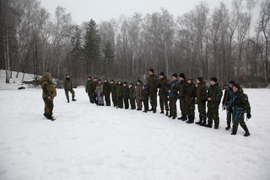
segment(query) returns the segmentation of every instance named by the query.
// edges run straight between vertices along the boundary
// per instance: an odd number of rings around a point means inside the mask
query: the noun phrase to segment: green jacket
[[[211,98],[211,103],[213,103],[219,105],[222,97],[222,91],[219,86],[217,82],[216,84],[212,85],[208,88],[207,98],[211,97],[209,98]]]
[[[116,94],[116,87],[115,83],[112,83],[111,86],[111,90],[112,96],[115,96]]]
[[[103,85],[103,91],[104,95],[110,95],[111,89],[111,85],[107,82],[106,81]]]
[[[71,90],[73,86],[72,82],[70,78],[66,78],[63,83],[63,86],[65,90]]]
[[[151,75],[147,78],[147,87],[149,91],[150,96],[151,94],[155,94],[157,91],[157,87],[159,79],[158,78],[155,74]]]
[[[197,87],[196,92],[197,103],[200,103],[204,101],[205,103],[204,99],[205,101],[206,95],[206,90],[205,81],[204,81],[200,83],[199,83]]]
[[[93,84],[92,80],[88,81],[87,80],[86,89],[85,87],[86,92],[93,92]]]
[[[185,89],[185,97],[186,103],[190,105],[190,104],[195,103],[196,91],[196,87],[194,83],[192,81],[189,85],[189,83],[186,84]]]
[[[124,86],[122,92],[122,97],[124,98],[128,98],[129,96],[129,87],[128,86]]]
[[[117,97],[121,97],[122,95],[123,87],[121,82],[120,86],[118,83],[115,87],[116,94],[115,94]]]
[[[135,91],[135,87],[131,87],[130,89],[129,87],[129,99],[135,99],[134,93]]]

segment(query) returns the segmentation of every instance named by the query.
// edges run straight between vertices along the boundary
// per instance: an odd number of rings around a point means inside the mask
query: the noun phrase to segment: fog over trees
[[[174,16],[167,10],[162,8],[159,12],[144,15],[136,12],[132,17],[122,16],[118,18],[100,22],[99,24],[89,17],[89,21],[81,24],[74,24],[71,15],[67,13],[64,7],[57,7],[53,15],[41,6],[39,0],[0,0],[0,68],[6,70],[6,82],[8,83],[13,71],[41,75],[47,71],[51,72],[53,77],[62,80],[68,72],[77,86],[85,83],[88,76],[111,79],[121,79],[133,83],[140,77],[144,82],[150,68],[154,69],[156,74],[162,71],[170,78],[173,73],[185,73],[187,77],[193,77],[202,76],[207,80],[215,75],[221,83],[233,79],[242,83],[246,87],[266,87],[269,83],[269,57],[270,11],[270,1],[266,0],[261,4],[259,20],[254,20],[252,15],[256,0],[232,0],[232,8],[228,8],[222,1],[219,6],[212,9],[204,2],[195,5],[194,9],[183,15],[180,11],[178,17]]]

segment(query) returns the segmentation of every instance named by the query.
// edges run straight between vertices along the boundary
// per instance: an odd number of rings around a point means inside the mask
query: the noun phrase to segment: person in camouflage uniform
[[[128,100],[129,96],[129,88],[127,84],[127,82],[124,82],[123,84],[124,88],[123,86],[122,96],[124,101],[125,109],[129,109],[129,104]]]
[[[184,121],[187,120],[186,114],[186,110],[185,95],[185,88],[187,83],[186,78],[184,73],[181,73],[179,76],[179,80],[180,80],[179,84],[178,88],[179,86],[179,98],[180,108],[182,116],[179,118],[177,119],[182,120]]]
[[[168,90],[169,96],[170,113],[169,118],[174,117],[171,119],[175,119],[177,116],[176,102],[178,97],[178,93],[179,85],[177,78],[177,74],[175,72],[172,76],[172,80],[173,79],[171,83],[170,89]]]
[[[89,75],[85,90],[86,92],[87,94],[88,92],[89,99],[91,103],[94,103],[93,94],[93,83],[90,76]]]
[[[108,82],[106,78],[104,81],[103,87],[103,91],[105,98],[106,106],[110,106],[110,100],[111,102],[110,98],[111,86]]]
[[[168,104],[168,91],[170,88],[170,82],[164,74],[162,71],[159,75],[160,75],[160,79],[157,87],[159,88],[160,105],[161,113],[162,114],[164,114],[164,107],[165,105],[166,115],[167,117],[168,115],[168,109],[169,111]]]
[[[112,99],[114,107],[117,105],[116,98],[116,93],[115,88],[116,86],[114,81],[112,78],[111,83],[111,89]]]
[[[197,85],[198,83],[196,90],[196,97],[198,108],[200,121],[198,122],[196,122],[196,124],[204,126],[206,125],[206,90],[205,81],[203,81],[203,77],[198,77],[197,80]]]
[[[137,85],[134,92],[134,96],[136,100],[137,105],[137,109],[138,111],[142,110],[142,84],[141,80],[138,79],[137,84]]]
[[[239,123],[240,123],[240,125],[245,131],[244,137],[245,136],[249,136],[250,134],[250,133],[245,123],[244,118],[244,113],[247,113],[247,118],[250,119],[251,117],[251,109],[250,104],[248,100],[248,96],[246,94],[245,95],[243,90],[238,83],[234,83],[233,88],[232,102],[233,116],[233,127],[231,135],[236,135]]]
[[[121,80],[119,80],[118,79],[117,84],[115,87],[115,93],[116,91],[115,95],[116,93],[117,108],[123,108],[123,101],[122,97],[123,87]]]
[[[53,110],[54,104],[53,106],[53,101],[57,94],[56,90],[52,82],[51,81],[51,74],[48,72],[47,71],[41,79],[40,78],[41,86],[43,91],[42,96],[45,106],[44,112],[45,111],[43,115],[49,120],[55,121],[53,120],[55,120],[53,116]]]
[[[193,78],[189,78],[188,80],[188,84],[186,84],[185,91],[186,91],[185,96],[186,110],[188,118],[188,119],[187,123],[189,124],[194,123],[195,113],[195,105],[196,91],[196,87],[194,83],[193,82]]]
[[[147,113],[149,110],[149,105],[148,101],[149,97],[148,92],[150,91],[147,89],[147,85],[143,85],[142,90],[142,99],[144,106],[144,111],[143,112]]]
[[[236,81],[231,80],[229,83],[229,87],[225,90],[224,95],[223,102],[222,100],[223,110],[225,110],[226,108],[227,112],[227,127],[224,129],[229,130],[231,126],[231,125],[232,111],[232,106],[231,106],[233,94],[233,86],[235,82]]]
[[[98,83],[98,81],[97,77],[95,77],[93,85],[93,91],[94,103],[98,104],[97,103],[97,98],[96,87]]]
[[[150,103],[152,107],[149,111],[153,111],[153,113],[156,113],[157,101],[157,91],[158,77],[154,74],[154,70],[152,69],[150,69],[149,72],[149,77],[147,79],[147,88],[149,92],[148,92],[150,99]]]
[[[129,97],[131,108],[132,110],[136,109],[135,100],[134,91],[135,93],[135,88],[133,84],[134,83],[130,83],[129,93]]]
[[[63,88],[64,86],[65,93],[67,100],[68,104],[69,102],[69,92],[71,92],[72,96],[72,101],[76,101],[75,97],[75,93],[73,89],[73,85],[71,80],[68,73],[67,75],[66,73],[66,77],[63,83]]]
[[[213,77],[212,79],[211,77],[211,84],[209,88],[208,89],[207,96],[206,94],[208,103],[207,104],[208,110],[207,114],[208,120],[208,125],[207,123],[206,127],[212,128],[212,120],[214,120],[215,124],[215,129],[218,129],[219,127],[219,107],[222,96],[222,91],[220,88],[218,83],[217,82],[217,78]]]

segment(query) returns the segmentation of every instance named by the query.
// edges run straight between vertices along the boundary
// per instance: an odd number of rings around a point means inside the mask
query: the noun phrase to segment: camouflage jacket
[[[72,82],[70,78],[66,78],[63,83],[63,86],[65,90],[71,90],[73,86]]]
[[[212,85],[208,88],[207,97],[207,98],[211,98],[211,101],[209,102],[219,105],[222,97],[222,91],[219,86],[217,82],[216,84]]]
[[[131,87],[129,90],[129,99],[135,99],[134,93],[135,91],[135,87]]]
[[[142,84],[140,84],[136,86],[134,93],[134,97],[137,99],[141,99],[142,97],[142,92],[143,88],[142,90]]]
[[[245,94],[244,94],[242,89],[239,89],[239,90],[231,96],[233,96],[232,100],[233,98],[233,108],[244,108],[242,109],[246,110],[247,113],[251,113],[251,109],[250,104],[248,98],[249,97]]]
[[[148,91],[147,89],[142,89],[142,100],[148,100],[149,96]]]
[[[116,86],[115,83],[111,83],[110,86],[111,86],[111,90],[112,96],[115,96],[116,92],[116,88],[115,90]]]
[[[167,78],[166,75],[164,78],[160,79],[157,86],[159,89],[159,96],[168,96],[168,91],[170,88],[170,82]]]
[[[185,79],[183,81],[182,79],[179,83],[179,87],[178,85],[179,89],[179,98],[183,99],[185,96],[185,89],[187,82]]]
[[[86,88],[85,87],[86,92],[93,92],[93,83],[90,79],[90,81],[87,81]]]
[[[149,91],[150,96],[151,95],[157,93],[157,88],[158,80],[159,80],[157,76],[154,74],[152,75],[150,75],[147,79],[147,87]]]
[[[187,104],[190,104],[195,103],[196,91],[196,87],[194,83],[192,81],[189,85],[189,83],[186,84],[185,89],[185,99]]]
[[[128,86],[124,86],[122,92],[122,97],[124,98],[128,98],[129,96],[129,87]]]
[[[205,81],[204,81],[200,83],[199,83],[196,89],[196,93],[197,103],[205,102],[206,96],[206,90]]]
[[[110,95],[111,89],[111,85],[107,82],[106,81],[103,85],[103,91],[104,95]]]

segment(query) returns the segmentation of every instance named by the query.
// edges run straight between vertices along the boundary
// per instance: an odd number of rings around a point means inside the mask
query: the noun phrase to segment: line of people
[[[122,108],[129,109],[129,104],[134,111],[136,108],[135,102],[136,102],[138,111],[141,111],[143,106],[146,114],[149,110],[156,114],[157,100],[157,92],[159,96],[160,113],[164,114],[170,118],[175,119],[177,118],[177,110],[176,105],[178,98],[182,116],[177,119],[180,120],[185,121],[189,124],[194,123],[195,117],[195,104],[197,104],[199,113],[199,120],[196,124],[210,128],[214,125],[214,129],[218,129],[220,121],[219,116],[219,108],[222,96],[222,91],[217,81],[217,78],[213,77],[210,79],[211,84],[207,90],[206,84],[202,77],[196,77],[197,87],[191,78],[186,78],[184,73],[182,73],[178,76],[175,72],[172,76],[172,81],[169,81],[162,71],[159,75],[159,77],[154,74],[154,70],[150,69],[146,85],[138,78],[136,88],[132,82],[128,87],[127,81],[123,83],[119,79],[115,84],[114,80],[111,80],[110,85],[106,78],[103,83],[100,79],[95,78],[93,82],[89,76],[85,89],[91,103],[95,103],[100,106],[104,106],[104,95],[105,97],[106,106],[111,106],[111,102],[110,97],[112,97],[113,106],[117,108]],[[249,136],[250,134],[244,120],[244,114],[247,113],[247,118],[251,119],[251,110],[247,95],[243,91],[239,84],[233,81],[229,81],[229,88],[225,90],[224,97],[222,102],[223,108],[227,110],[227,125],[226,130],[230,130],[231,126],[231,121],[233,121],[232,135],[236,135],[239,124],[245,131],[244,136]],[[68,92],[72,92],[72,100],[76,102],[75,93],[72,89],[72,83],[67,74],[64,84],[67,100],[69,102]],[[50,111],[46,110],[46,101],[49,100],[45,98],[52,93],[48,93],[48,95],[42,95],[45,103],[45,115],[51,117],[52,113],[52,107]],[[46,86],[42,85],[43,90],[43,94],[46,94]],[[48,74],[41,81],[43,85]],[[150,101],[151,109],[149,109],[149,99]],[[67,88],[67,81],[70,83]],[[206,111],[206,101],[207,103],[207,114]]]

